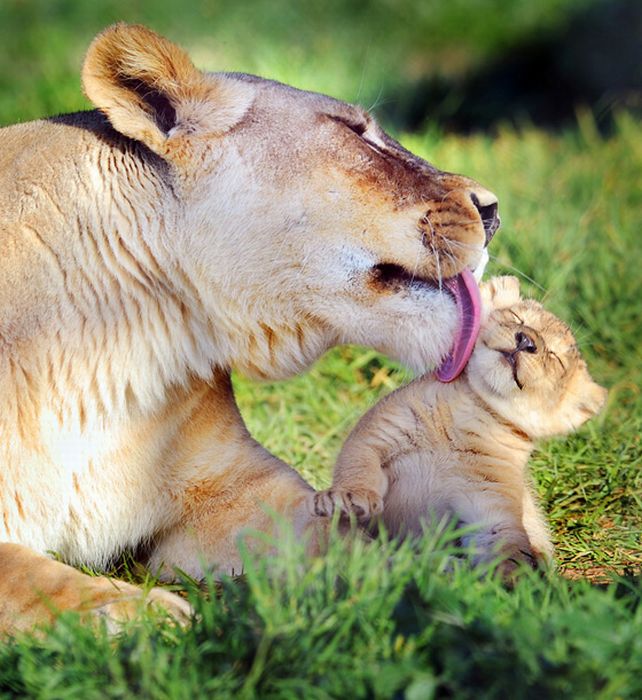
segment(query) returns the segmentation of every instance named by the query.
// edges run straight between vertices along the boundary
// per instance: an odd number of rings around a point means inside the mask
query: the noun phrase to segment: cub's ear
[[[500,276],[491,278],[479,286],[483,304],[491,310],[506,308],[517,304],[520,300],[520,291],[518,278],[513,276]]]
[[[599,413],[602,409],[606,401],[608,395],[608,391],[588,377],[588,370],[587,372],[588,382],[582,388],[577,407],[583,418],[582,423]]]
[[[608,391],[592,380],[585,366],[582,366],[568,392],[568,398],[561,406],[566,415],[566,422],[574,430],[593,417],[599,414],[606,402]]]
[[[173,43],[142,26],[119,23],[108,28],[96,37],[88,49],[82,72],[83,87],[88,97],[107,117],[115,129],[124,135],[142,142],[160,156],[170,160],[185,152],[189,140],[208,135],[220,135],[234,126],[243,116],[251,104],[254,92],[252,86],[220,75],[206,74],[196,69],[185,51]]]

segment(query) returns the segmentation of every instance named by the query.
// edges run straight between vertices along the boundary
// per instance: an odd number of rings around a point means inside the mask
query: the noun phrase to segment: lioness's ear
[[[196,68],[184,50],[143,26],[119,23],[108,28],[96,37],[88,49],[82,73],[83,87],[88,97],[107,117],[115,129],[124,135],[142,142],[159,155],[171,159],[178,141],[190,136],[221,134],[228,130],[242,118],[252,101],[253,91],[250,85],[212,74],[205,74]]]
[[[500,309],[509,307],[517,304],[520,300],[520,290],[518,278],[513,276],[500,276],[491,278],[480,285],[480,292],[484,306],[493,309]]]

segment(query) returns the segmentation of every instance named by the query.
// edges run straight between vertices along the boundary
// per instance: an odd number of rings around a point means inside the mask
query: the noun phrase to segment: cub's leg
[[[136,616],[145,604],[163,609],[182,624],[188,621],[192,612],[189,604],[179,596],[155,587],[145,596],[143,590],[124,582],[111,580],[105,577],[92,577],[84,574],[71,567],[47,558],[21,545],[0,542],[0,635],[10,634],[31,629],[36,626],[53,622],[57,613],[65,611],[78,611],[84,618],[105,619],[110,630],[115,631],[120,623]]]
[[[331,517],[336,509],[345,517],[353,514],[361,523],[366,523],[371,519],[382,513],[384,500],[388,486],[387,476],[382,467],[381,457],[378,450],[355,436],[346,443],[335,466],[332,487],[313,495],[313,509],[316,515],[324,517]]]
[[[384,503],[383,520],[389,533],[395,535],[418,534],[444,520],[452,520],[464,526],[471,526],[471,531],[462,537],[464,546],[471,548],[473,562],[489,562],[501,557],[501,571],[508,575],[520,561],[530,565],[539,564],[540,555],[525,524],[525,513],[535,506],[527,489],[521,469],[513,469],[507,464],[502,464],[500,469],[472,455],[456,461],[450,449],[439,451],[430,449],[411,451],[392,460],[386,467],[391,479]]]
[[[421,381],[388,395],[363,416],[346,440],[335,465],[332,486],[314,497],[314,509],[317,514],[329,517],[337,509],[344,515],[352,514],[364,524],[383,512],[385,498],[390,485],[390,475],[389,464],[395,457],[416,449],[421,439],[420,433],[423,429],[424,417],[429,414],[424,404]]]
[[[532,486],[524,490],[522,507],[523,505],[523,510],[522,521],[530,542],[533,553],[538,561],[548,566],[554,565],[554,548],[551,540],[550,531],[544,514],[539,505]]]
[[[523,521],[524,513],[524,503],[527,491],[522,481],[514,476],[503,481],[478,481],[468,478],[462,480],[461,487],[451,494],[452,509],[463,524],[478,527],[477,531],[464,538],[464,544],[473,546],[473,560],[477,562],[489,562],[500,556],[503,560],[499,572],[508,577],[519,563],[524,563],[535,568],[542,562],[538,551],[534,548]]]
[[[330,518],[336,509],[346,516],[354,514],[358,521],[365,522],[378,515],[383,511],[383,501],[388,485],[387,477],[381,466],[381,461],[375,450],[370,449],[365,445],[360,448],[355,444],[348,454],[343,454],[336,465],[331,487],[314,495],[313,508],[316,515]]]
[[[384,467],[397,453],[408,451],[407,442],[413,443],[418,429],[417,412],[422,409],[421,402],[416,399],[412,385],[403,390],[404,400],[399,399],[403,392],[394,392],[383,399],[362,417],[345,442],[335,465],[332,486],[314,496],[314,511],[319,515],[329,517],[336,509],[346,516],[353,514],[360,522],[365,523],[383,512],[384,502],[389,486],[389,473]]]
[[[488,561],[499,554],[506,560],[499,569],[505,574],[510,574],[517,563],[524,563],[535,568],[548,568],[553,562],[553,547],[545,518],[538,505],[533,489],[521,476],[509,473],[503,474],[501,480],[494,483],[480,482],[473,489],[469,486],[465,506],[462,502],[461,494],[457,496],[458,511],[465,513],[465,523],[482,525],[480,532],[471,536],[479,551],[477,560]],[[493,478],[498,479],[496,472]]]

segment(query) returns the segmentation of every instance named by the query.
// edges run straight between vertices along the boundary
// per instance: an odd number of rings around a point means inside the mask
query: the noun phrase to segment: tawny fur
[[[68,570],[44,556],[53,550],[68,562],[102,566],[126,547],[148,543],[152,564],[170,578],[175,565],[199,577],[204,569],[239,570],[235,537],[245,526],[269,527],[261,502],[292,518],[300,533],[312,526],[303,504],[311,490],[296,473],[256,444],[245,430],[228,381],[232,367],[256,378],[287,377],[306,368],[331,346],[348,341],[372,346],[422,370],[434,365],[450,348],[457,323],[455,305],[438,281],[485,260],[483,215],[494,212],[496,197],[469,179],[441,172],[398,146],[361,108],[252,76],[200,72],[180,48],[142,27],[118,24],[104,31],[90,46],[83,69],[83,86],[98,109],[0,129],[0,509],[0,541],[30,548],[18,577],[4,545],[0,549],[0,586],[9,603],[0,609],[0,631],[24,626],[20,611],[29,608],[29,620],[48,618],[47,607],[31,608],[35,590],[50,597],[54,608],[79,607],[57,591],[57,576],[68,580]],[[103,596],[96,594],[95,608],[102,609]]]
[[[507,574],[517,560],[534,564],[552,561],[553,549],[547,526],[526,467],[536,439],[569,433],[601,409],[607,392],[592,380],[568,327],[532,300],[520,300],[516,277],[495,278],[482,286],[487,317],[464,375],[446,385],[427,375],[387,396],[361,419],[342,449],[335,468],[332,488],[313,497],[317,514],[328,516],[338,507],[343,513],[355,513],[363,523],[380,514],[391,535],[418,534],[423,528],[447,518],[479,528],[465,540],[475,547],[477,561],[490,560],[500,554],[508,561],[502,567]],[[515,351],[520,339],[526,349]]]

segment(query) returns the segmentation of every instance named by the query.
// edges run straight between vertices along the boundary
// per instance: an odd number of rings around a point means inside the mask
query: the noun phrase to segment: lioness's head
[[[173,219],[158,232],[162,249],[190,283],[183,291],[205,307],[223,360],[259,377],[283,376],[300,370],[331,345],[346,342],[368,345],[423,370],[445,358],[469,312],[449,290],[454,277],[485,263],[485,247],[499,225],[496,197],[469,178],[443,172],[407,151],[384,132],[364,109],[254,76],[200,72],[180,48],[143,27],[118,24],[99,35],[89,49],[82,76],[86,93],[120,133],[143,144],[164,162],[163,173],[177,201]]]

